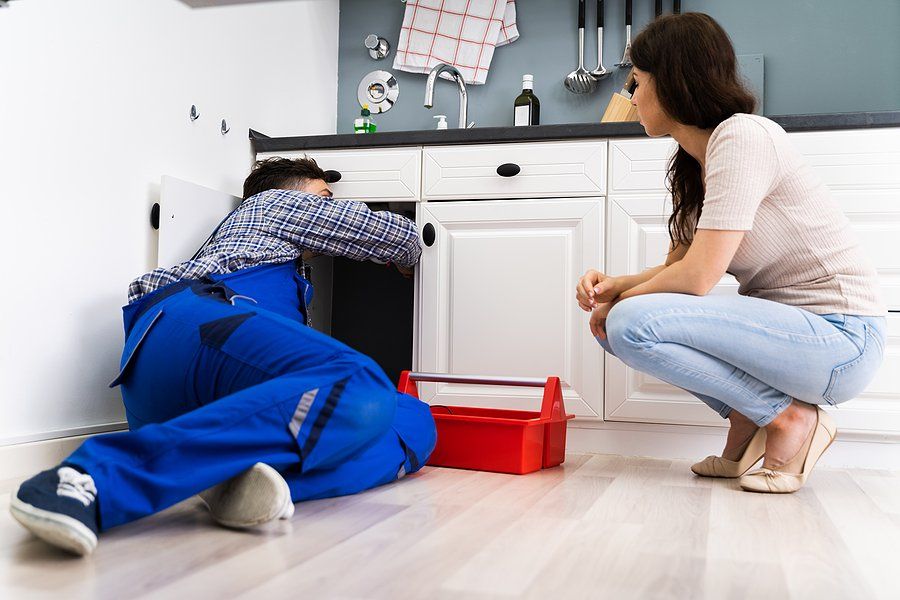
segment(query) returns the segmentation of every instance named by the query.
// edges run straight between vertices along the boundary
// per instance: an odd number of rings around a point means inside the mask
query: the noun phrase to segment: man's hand
[[[403,267],[395,263],[396,268],[404,277],[408,279],[412,277],[414,273],[414,267]]]
[[[610,302],[616,299],[619,293],[615,277],[610,277],[596,270],[588,270],[580,280],[576,288],[576,298],[580,307],[587,312],[595,308],[598,304]]]
[[[607,302],[598,305],[592,312],[589,323],[592,335],[601,339],[606,339],[606,322],[608,314],[614,304],[613,302]]]

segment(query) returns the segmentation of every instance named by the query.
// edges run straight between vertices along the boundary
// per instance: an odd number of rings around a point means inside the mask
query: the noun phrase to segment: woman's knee
[[[622,300],[615,305],[608,314],[606,324],[607,340],[614,353],[618,353],[626,347],[640,344],[647,341],[646,331],[643,325],[647,317],[659,303],[648,295],[641,295]]]

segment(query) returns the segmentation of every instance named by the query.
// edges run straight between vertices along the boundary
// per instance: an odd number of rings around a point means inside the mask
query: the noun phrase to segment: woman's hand
[[[606,322],[608,314],[614,304],[613,302],[607,302],[598,305],[592,312],[589,323],[591,332],[594,336],[604,340],[606,339]]]
[[[615,277],[610,277],[596,270],[588,270],[580,280],[576,288],[576,298],[580,307],[586,311],[590,311],[599,304],[603,303],[610,302],[616,299],[620,292]]]

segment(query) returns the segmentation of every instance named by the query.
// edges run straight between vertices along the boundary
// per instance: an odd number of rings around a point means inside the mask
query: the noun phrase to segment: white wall
[[[26,0],[0,12],[0,445],[71,435],[124,420],[119,392],[105,387],[116,373],[123,336],[120,311],[130,279],[156,266],[156,234],[148,225],[149,208],[157,198],[160,175],[168,174],[238,195],[253,158],[247,135],[248,126],[274,136],[335,132],[339,0],[297,0],[194,9],[177,0]],[[187,118],[191,104],[197,104],[202,116],[194,124]],[[223,116],[232,128],[226,137],[218,132]]]

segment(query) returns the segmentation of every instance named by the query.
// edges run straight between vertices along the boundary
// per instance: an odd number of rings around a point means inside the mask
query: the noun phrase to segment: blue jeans
[[[795,398],[806,403],[835,405],[854,398],[867,387],[882,363],[886,329],[886,318],[837,314],[818,315],[793,306],[746,296],[697,296],[669,293],[654,293],[623,299],[611,309],[606,322],[607,340],[597,340],[605,349],[629,366],[692,393],[726,419],[733,408],[760,426],[770,424]]]

